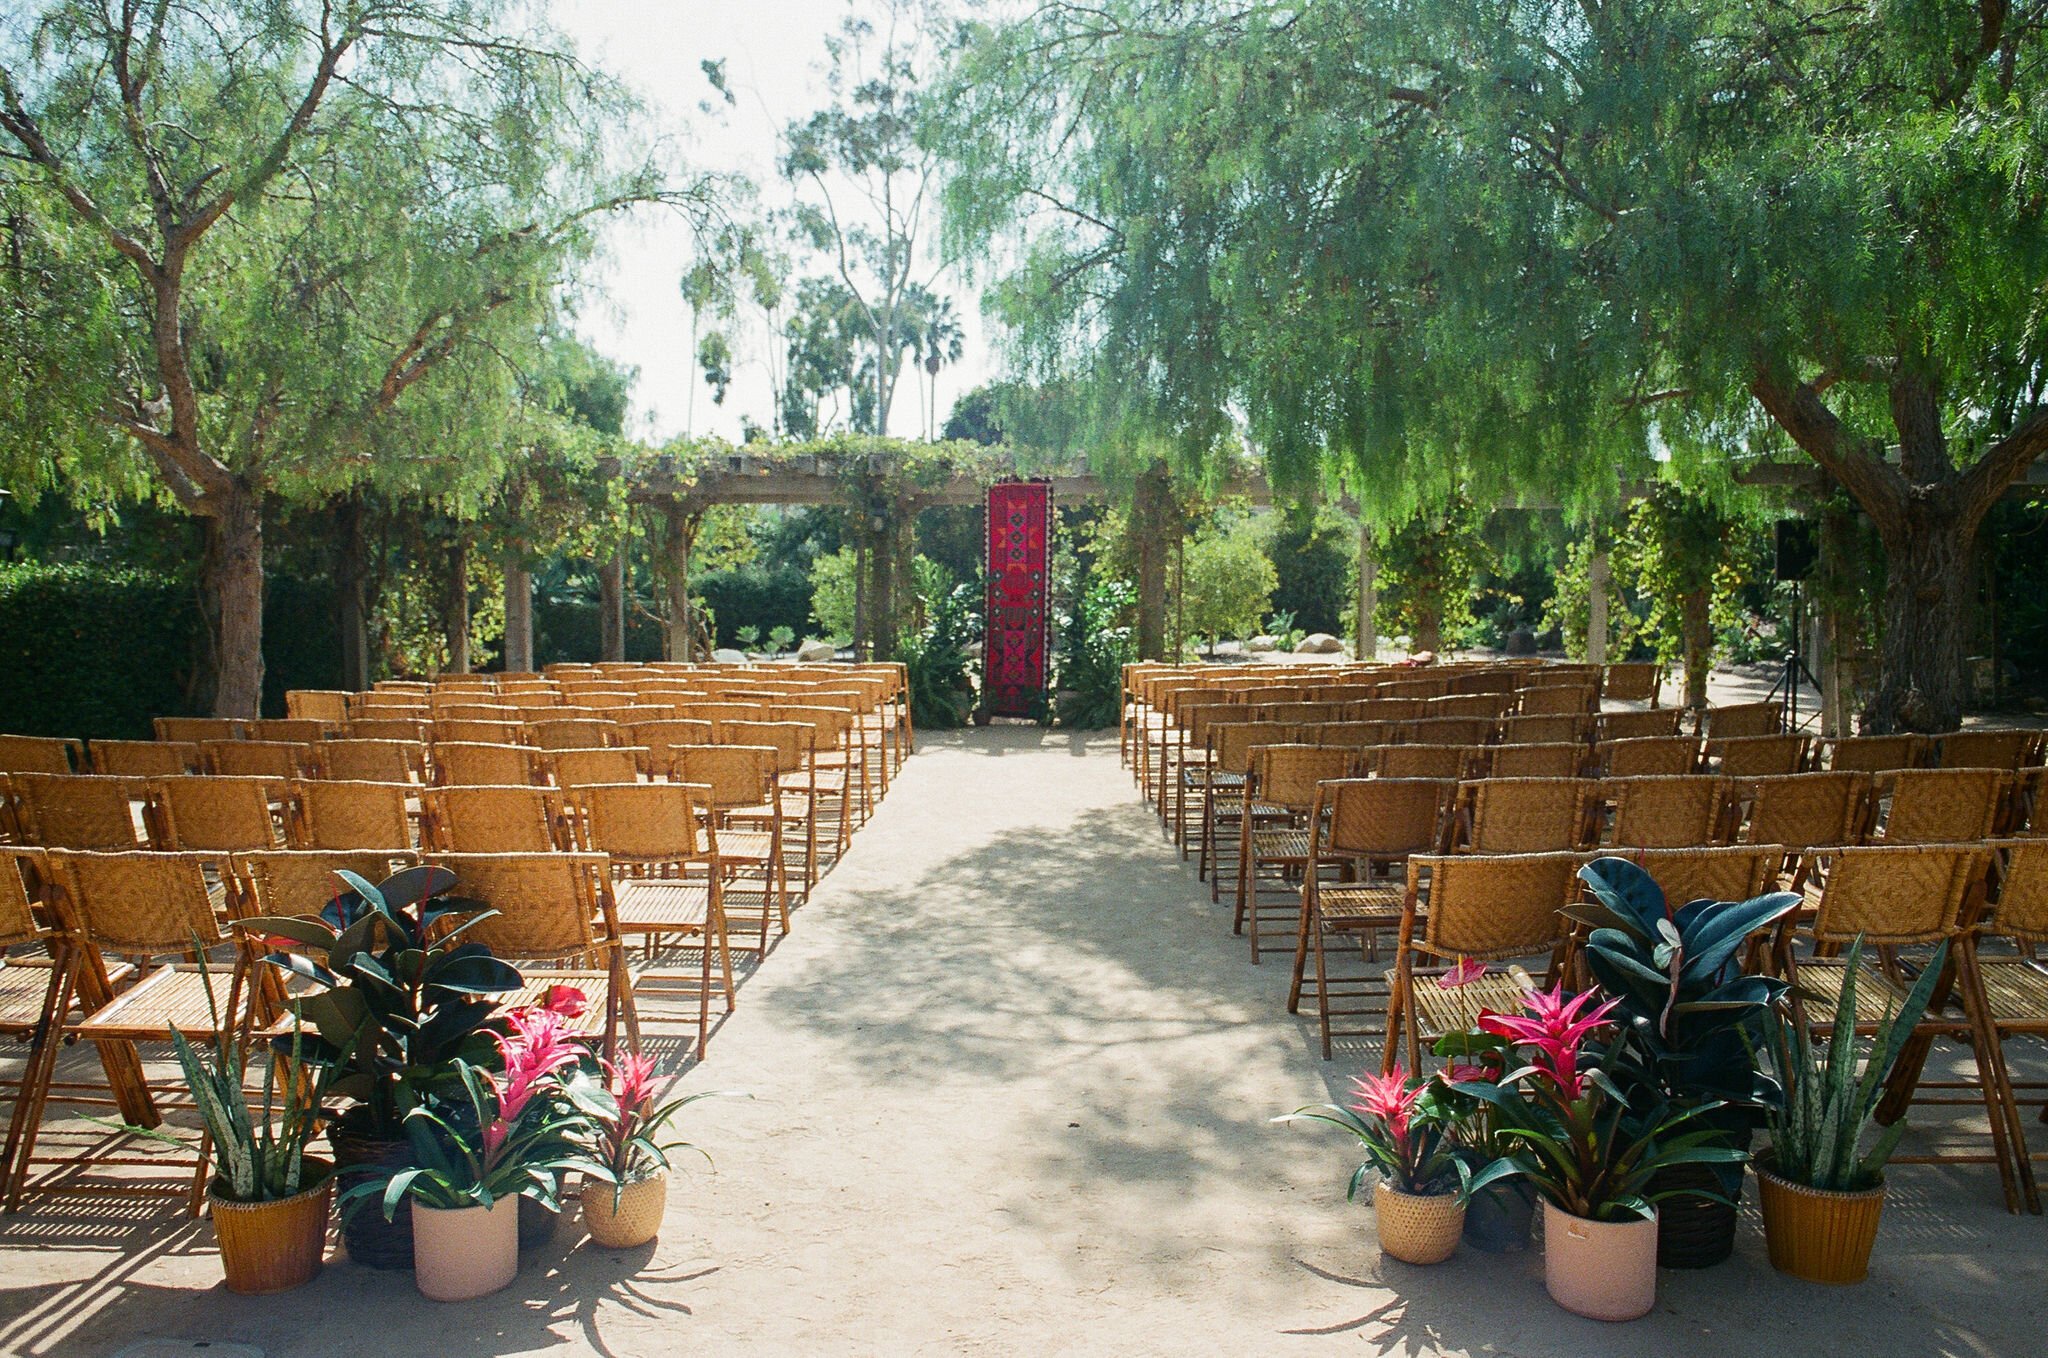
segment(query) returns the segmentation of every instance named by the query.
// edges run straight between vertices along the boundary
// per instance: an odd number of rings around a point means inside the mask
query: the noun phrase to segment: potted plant
[[[460,1098],[419,1102],[404,1119],[411,1164],[381,1167],[346,1189],[341,1198],[346,1217],[374,1200],[389,1221],[402,1203],[411,1200],[416,1285],[430,1300],[463,1301],[502,1289],[518,1274],[518,1201],[532,1196],[552,1208],[562,1173],[574,1170],[608,1182],[612,1173],[595,1155],[593,1120],[563,1083],[559,1073],[580,1061],[584,1048],[564,1031],[559,1014],[535,1007],[509,1015],[510,1036],[499,1037],[505,1071],[502,1077],[458,1057],[451,1062]]]
[[[294,976],[302,991],[293,1005],[307,1027],[304,1058],[325,1073],[325,1095],[351,1104],[333,1112],[327,1134],[344,1184],[362,1173],[406,1163],[409,1113],[435,1092],[452,1093],[456,1058],[488,1064],[496,1051],[486,1025],[498,1009],[497,997],[519,989],[519,972],[480,944],[462,942],[463,931],[486,913],[483,904],[451,896],[456,877],[444,868],[425,866],[400,871],[377,886],[347,871],[340,874],[347,887],[316,916],[256,918],[240,926],[277,948],[264,960]],[[378,1269],[412,1267],[409,1206],[402,1202],[394,1218],[361,1212],[344,1219],[343,1239],[352,1260]]]
[[[1353,1199],[1368,1173],[1378,1171],[1374,1192],[1376,1228],[1383,1253],[1405,1262],[1424,1265],[1440,1263],[1454,1252],[1464,1224],[1465,1207],[1462,1190],[1467,1170],[1446,1133],[1447,1115],[1440,1082],[1417,1081],[1398,1067],[1384,1076],[1355,1079],[1352,1090],[1358,1097],[1348,1108],[1330,1104],[1306,1107],[1278,1118],[1275,1122],[1318,1121],[1337,1126],[1354,1136],[1367,1157],[1350,1177],[1346,1200]]]
[[[607,1248],[633,1248],[656,1238],[665,1212],[670,1150],[690,1149],[710,1160],[700,1148],[678,1140],[656,1140],[681,1108],[702,1098],[726,1096],[729,1091],[706,1091],[658,1103],[654,1059],[630,1053],[605,1064],[607,1097],[595,1117],[598,1156],[611,1177],[591,1177],[581,1186],[583,1219],[594,1243]]]
[[[1856,939],[1844,959],[1843,989],[1825,1053],[1817,1053],[1806,1026],[1781,1008],[1768,1046],[1785,1093],[1768,1117],[1769,1150],[1755,1162],[1769,1259],[1778,1270],[1809,1281],[1845,1284],[1865,1278],[1886,1195],[1882,1171],[1907,1127],[1903,1119],[1876,1133],[1867,1151],[1860,1151],[1896,1061],[1926,1009],[1946,961],[1946,943],[1921,972],[1897,1013],[1881,1023],[1868,1043],[1859,1042],[1853,1028],[1863,940]]]
[[[1656,1202],[1662,1195],[1650,1186],[1659,1171],[1675,1165],[1739,1162],[1743,1153],[1720,1142],[1714,1130],[1681,1130],[1714,1105],[1675,1108],[1662,1102],[1632,1106],[1603,1069],[1627,1038],[1618,1033],[1597,1057],[1584,1050],[1594,1034],[1611,1027],[1617,1000],[1600,1002],[1592,991],[1568,997],[1562,985],[1526,996],[1523,1015],[1485,1014],[1479,1031],[1504,1038],[1522,1063],[1497,1080],[1461,1079],[1453,1088],[1493,1105],[1498,1135],[1515,1148],[1471,1176],[1468,1193],[1508,1177],[1527,1177],[1544,1199],[1545,1272],[1548,1291],[1563,1308],[1601,1321],[1634,1319],[1654,1306],[1656,1282]]]
[[[1674,908],[1651,875],[1636,863],[1612,856],[1589,863],[1579,871],[1596,900],[1567,912],[1592,928],[1585,951],[1587,965],[1602,992],[1618,1002],[1612,1014],[1629,1039],[1607,1072],[1631,1103],[1664,1101],[1674,1106],[1715,1104],[1695,1126],[1718,1131],[1725,1143],[1746,1152],[1769,1107],[1777,1102],[1777,1083],[1757,1065],[1770,1005],[1785,991],[1785,982],[1745,972],[1743,952],[1747,941],[1798,907],[1797,894],[1777,891],[1737,903],[1702,898]],[[1658,1262],[1662,1267],[1695,1268],[1721,1263],[1733,1252],[1743,1168],[1739,1161],[1721,1165],[1687,1164],[1665,1169],[1652,1186],[1662,1198],[1658,1216]]]
[[[1436,1075],[1445,1086],[1438,1096],[1449,1115],[1446,1128],[1462,1159],[1474,1166],[1487,1165],[1515,1148],[1502,1133],[1492,1104],[1459,1092],[1456,1086],[1469,1081],[1497,1082],[1507,1071],[1511,1045],[1499,1035],[1467,1030],[1448,1033],[1436,1043],[1432,1051],[1445,1062]],[[1484,1253],[1507,1253],[1525,1249],[1531,1240],[1536,1194],[1528,1181],[1517,1176],[1497,1179],[1467,1195],[1463,1241]],[[1482,978],[1489,970],[1483,962],[1465,958],[1431,983],[1443,989],[1457,989]]]

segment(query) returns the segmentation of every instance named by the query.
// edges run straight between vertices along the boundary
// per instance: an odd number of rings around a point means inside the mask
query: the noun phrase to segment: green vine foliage
[[[1130,622],[1138,598],[1135,586],[1123,578],[1098,574],[1076,584],[1071,610],[1059,619],[1057,698],[1056,716],[1060,727],[1089,730],[1115,726],[1120,716],[1123,666],[1136,658],[1136,642]]]
[[[1715,653],[1716,635],[1739,622],[1737,603],[1748,565],[1740,548],[1749,541],[1739,515],[1703,494],[1663,484],[1633,504],[1614,556],[1615,575],[1647,606],[1641,634],[1663,662],[1683,662],[1689,706],[1705,702],[1707,674]]]
[[[1481,572],[1497,568],[1497,555],[1484,536],[1484,516],[1467,500],[1458,496],[1438,511],[1419,513],[1382,538],[1376,547],[1378,599],[1376,622],[1382,632],[1408,636],[1413,650],[1439,649],[1446,638],[1460,635],[1473,624],[1473,583]]]

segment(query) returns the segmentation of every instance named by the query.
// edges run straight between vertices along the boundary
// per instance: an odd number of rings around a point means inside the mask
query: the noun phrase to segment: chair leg
[[[1311,922],[1315,915],[1315,884],[1312,876],[1303,883],[1297,934],[1287,1007],[1289,1014],[1298,1013],[1303,984]]]
[[[1330,1060],[1333,1054],[1331,1012],[1326,963],[1326,952],[1322,922],[1318,916],[1314,928],[1313,941],[1322,1060]]]
[[[29,1169],[61,1042],[61,1028],[72,998],[75,955],[70,947],[60,941],[53,949],[51,975],[40,1019],[31,1043],[30,1058],[22,1075],[19,1091],[11,1109],[4,1156],[0,1156],[0,1189],[4,1189],[4,1209],[10,1213],[18,1210]]]

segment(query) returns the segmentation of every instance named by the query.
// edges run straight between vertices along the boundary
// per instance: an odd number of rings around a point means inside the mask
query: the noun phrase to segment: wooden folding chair
[[[1261,940],[1262,919],[1284,926],[1298,916],[1299,906],[1294,886],[1310,857],[1311,827],[1306,820],[1319,801],[1322,782],[1349,777],[1355,770],[1358,754],[1352,750],[1291,743],[1261,746],[1253,750],[1246,792],[1248,806],[1240,821],[1239,871],[1233,933],[1248,934],[1252,960],[1257,964],[1263,950]],[[1276,870],[1286,906],[1262,900],[1261,868]],[[1274,828],[1258,829],[1260,822],[1274,822]]]
[[[1595,721],[1596,736],[1602,741],[1637,738],[1669,737],[1678,735],[1684,713],[1682,707],[1641,711],[1610,711],[1597,714]]]
[[[1664,666],[1658,662],[1625,662],[1608,664],[1604,668],[1602,692],[1610,700],[1646,702],[1655,710],[1660,700]]]
[[[492,785],[497,786],[530,786],[538,783],[541,770],[540,753],[531,747],[513,744],[486,744],[467,742],[437,742],[431,748],[434,782],[442,786]]]
[[[325,851],[378,850],[409,853],[417,843],[409,801],[420,791],[412,784],[310,779],[291,784],[288,836],[293,848]]]
[[[134,789],[131,779],[102,775],[17,773],[10,776],[22,840],[38,847],[97,850],[118,850],[138,848],[137,820],[131,798]]]
[[[1792,775],[1806,771],[1809,755],[1810,737],[1798,734],[1724,738],[1710,738],[1704,742],[1703,762],[1713,771],[1730,778],[1754,778]]]
[[[723,897],[724,873],[718,857],[716,828],[700,825],[692,788],[674,783],[586,784],[575,791],[588,849],[605,854],[615,875],[612,887],[621,939],[642,938],[650,952],[665,938],[696,939],[702,964],[692,990],[698,1000],[698,1054],[701,1058],[708,1042],[713,955],[715,951],[728,1014],[735,1006]],[[642,991],[665,989],[663,976],[643,972],[634,983]]]
[[[816,729],[807,723],[759,720],[729,720],[718,724],[717,743],[765,747],[775,750],[775,785],[782,825],[785,857],[794,852],[798,862],[796,876],[801,885],[798,896],[805,901],[818,876],[817,855],[817,798],[808,781],[815,773],[812,757],[815,751]],[[764,809],[736,812],[730,819],[731,825],[764,828],[770,814]]]
[[[1370,768],[1378,776],[1386,778],[1416,778],[1432,780],[1459,780],[1467,777],[1482,747],[1414,745],[1388,745],[1371,752]]]
[[[175,1028],[198,1046],[253,1019],[254,990],[247,985],[248,952],[238,945],[224,981],[185,959],[228,943],[220,929],[201,857],[184,853],[51,851],[47,859],[59,916],[74,946],[103,973],[109,955],[154,960],[143,979],[97,1006],[89,1016],[62,1025],[63,1040],[83,1039],[99,1046],[110,1074],[130,1059],[133,1042],[168,1043]],[[48,1104],[98,1106],[120,1100],[118,1089],[101,1098],[70,1094],[70,1087],[47,1081],[37,1100],[18,1111],[24,1123],[8,1200],[10,1210],[17,1208],[25,1192],[162,1192],[161,1185],[83,1183],[67,1172],[98,1167],[179,1165],[190,1171],[182,1191],[195,1217],[203,1202],[208,1169],[206,1138],[202,1135],[192,1160],[169,1162],[162,1156],[134,1157],[88,1151],[80,1156],[54,1157],[35,1154],[42,1121]],[[69,1011],[72,985],[85,961],[67,970],[54,1013]],[[166,1103],[153,1101],[145,1082],[140,1089],[151,1123]],[[30,1177],[38,1164],[65,1167],[31,1186]],[[131,1066],[138,1081],[146,1080],[141,1067]],[[182,1078],[165,1087],[182,1089]]]
[[[1605,777],[1678,776],[1697,772],[1700,760],[1700,742],[1695,736],[1667,736],[1627,737],[1604,741],[1595,746],[1594,762]]]
[[[1488,778],[1507,778],[1525,777],[1559,779],[1577,778],[1584,775],[1588,758],[1587,746],[1576,742],[1530,744],[1504,744],[1482,748],[1481,755]]]
[[[717,835],[720,866],[728,872],[728,883],[748,873],[758,873],[762,886],[758,949],[765,956],[771,913],[778,921],[784,935],[789,931],[787,876],[784,863],[782,810],[775,777],[776,751],[770,746],[715,745],[675,748],[675,780],[700,787],[699,804]],[[741,820],[767,827],[759,830],[736,829]],[[725,899],[730,914],[730,892]]]
[[[1604,839],[1610,846],[1641,848],[1679,848],[1702,847],[1722,842],[1727,838],[1726,813],[1729,782],[1713,775],[1692,775],[1610,778],[1600,782],[1598,795],[1609,805],[1613,814]]]
[[[1398,870],[1405,880],[1405,866],[1411,855],[1431,853],[1439,844],[1456,784],[1449,780],[1372,778],[1331,780],[1320,785],[1318,802],[1310,814],[1310,856],[1304,870],[1288,1012],[1299,1013],[1308,959],[1313,954],[1316,1000],[1324,1060],[1332,1058],[1333,1018],[1385,1013],[1382,1006],[1343,1010],[1332,1006],[1335,999],[1369,999],[1375,990],[1371,981],[1347,982],[1340,996],[1329,975],[1325,944],[1335,936],[1355,940],[1371,954],[1379,931],[1399,927],[1404,891],[1401,881],[1380,880],[1381,873]],[[1340,881],[1327,881],[1329,867],[1340,873]]]
[[[2032,1162],[2041,1156],[2029,1149],[2019,1090],[2030,1091],[2029,1105],[2040,1105],[2042,1082],[2017,1083],[2012,1077],[2004,1045],[2012,1038],[2048,1039],[2048,969],[2038,959],[2039,948],[2048,943],[2048,839],[2005,840],[1991,846],[1999,869],[1996,904],[1987,923],[1964,932],[1956,945],[1967,953],[1963,964],[1976,979],[1991,1042],[1987,1054],[1993,1059],[1992,1085],[2002,1103],[2023,1199],[2029,1213],[2042,1210]],[[2010,946],[2011,952],[1984,953],[1985,942]],[[1921,1081],[1920,1088],[1946,1088],[1944,1083]]]
[[[209,741],[242,739],[246,737],[248,722],[239,719],[208,717],[158,717],[153,720],[154,735],[159,740],[196,744],[202,744]]]
[[[1798,774],[1749,779],[1736,784],[1735,801],[1746,808],[1737,837],[1744,844],[1783,846],[1788,856],[1781,866],[1785,884],[1796,891],[1813,873],[1815,851],[1861,844],[1866,837],[1874,811],[1872,776],[1864,772]]]
[[[1587,845],[1592,828],[1590,814],[1593,784],[1583,779],[1488,779],[1461,783],[1458,789],[1453,816],[1453,849],[1472,854],[1522,854],[1577,850]]]
[[[150,806],[163,835],[164,846],[172,850],[218,852],[256,851],[284,846],[283,828],[288,804],[287,783],[276,778],[203,775],[155,780],[149,787]]]
[[[487,946],[494,955],[518,965],[522,983],[520,991],[503,999],[507,1009],[542,1003],[553,986],[568,986],[581,990],[591,1003],[583,1015],[567,1020],[571,1029],[598,1038],[606,1056],[613,1053],[621,1020],[629,1051],[641,1050],[638,1017],[604,854],[581,852],[544,853],[456,853],[436,855],[430,861],[455,873],[457,895],[481,902],[494,913],[471,924],[464,938]]]
[[[599,783],[634,783],[652,755],[645,747],[610,746],[605,747],[547,750],[540,756],[557,787],[568,789]]]
[[[18,1155],[29,1125],[30,1114],[46,1096],[59,1050],[60,998],[69,991],[75,954],[67,934],[38,919],[28,893],[25,875],[43,883],[49,875],[41,851],[31,849],[0,849],[0,1039],[29,1047],[22,1074],[12,1082],[4,1150],[0,1150],[0,1201],[7,1201],[12,1194]]]
[[[14,735],[0,735],[0,774],[36,773],[45,774],[69,774],[83,771],[86,766],[83,747],[76,739]]]
[[[1887,843],[1954,843],[1988,839],[2000,825],[2006,812],[2013,781],[2011,773],[1992,768],[1904,769],[1877,776],[1876,795],[1890,800],[1880,833],[1872,838]]]
[[[152,778],[181,776],[200,772],[204,765],[199,745],[165,741],[128,741],[94,740],[90,746],[91,772],[104,776],[116,776],[131,779],[130,788],[138,797],[145,781]]]
[[[528,786],[461,785],[426,789],[423,794],[422,841],[436,853],[488,854],[540,854],[572,846],[558,791]]]
[[[1926,736],[1903,734],[1839,738],[1825,743],[1823,758],[1829,770],[1840,772],[1859,771],[1874,774],[1923,767],[1932,751],[1932,743]]]
[[[1482,1011],[1516,1012],[1528,987],[1515,972],[1491,971],[1465,981],[1450,974],[1457,962],[1497,962],[1546,956],[1552,972],[1569,940],[1570,919],[1561,912],[1578,894],[1576,871],[1583,857],[1576,853],[1410,856],[1394,962],[1388,974],[1387,1023],[1381,1070],[1390,1072],[1403,1056],[1409,1071],[1421,1070],[1424,1050],[1445,1033],[1472,1027]]]
[[[1701,734],[1710,740],[1778,735],[1783,734],[1783,712],[1775,700],[1708,707],[1701,716]]]
[[[313,747],[313,775],[321,778],[348,781],[391,783],[424,783],[426,779],[426,747],[418,741],[344,738],[321,742]]]

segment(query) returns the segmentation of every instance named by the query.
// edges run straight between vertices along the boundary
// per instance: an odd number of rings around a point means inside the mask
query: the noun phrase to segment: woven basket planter
[[[239,1202],[220,1195],[218,1178],[209,1186],[208,1198],[227,1289],[243,1295],[263,1295],[291,1290],[308,1282],[322,1269],[334,1191],[332,1165],[309,1157],[303,1161],[302,1182],[311,1184],[289,1198],[260,1202]]]
[[[580,1194],[585,1224],[594,1243],[605,1248],[634,1248],[656,1239],[664,1216],[669,1176],[665,1169],[643,1178],[635,1179],[616,1189],[612,1184],[592,1180],[584,1182]]]
[[[1755,1166],[1769,1258],[1774,1269],[1808,1281],[1840,1285],[1857,1283],[1865,1279],[1884,1204],[1885,1185],[1853,1193],[1818,1190],[1775,1176],[1765,1159]]]
[[[412,1200],[408,1196],[397,1203],[391,1220],[386,1220],[379,1202],[361,1202],[343,1218],[341,1236],[350,1261],[379,1270],[403,1270],[413,1268]],[[348,1172],[379,1166],[401,1167],[409,1161],[410,1147],[404,1140],[388,1141],[364,1134],[349,1125],[347,1117],[329,1125],[328,1132],[338,1176],[344,1189],[361,1180]]]
[[[1453,1194],[1417,1195],[1402,1192],[1381,1181],[1375,1185],[1374,1202],[1379,1243],[1386,1256],[1411,1264],[1428,1265],[1443,1262],[1455,1251],[1463,1230],[1466,1210]]]
[[[1569,1214],[1546,1199],[1543,1206],[1546,1287],[1554,1301],[1566,1310],[1593,1320],[1630,1321],[1647,1313],[1656,1303],[1657,1221],[1634,1218],[1619,1222],[1597,1222]]]
[[[1693,1195],[1689,1190],[1720,1195],[1724,1191],[1720,1178],[1706,1165],[1681,1165],[1658,1171],[1651,1181],[1651,1191],[1658,1193],[1678,1192],[1680,1196],[1666,1197],[1659,1203],[1657,1261],[1660,1268],[1695,1269],[1721,1264],[1733,1254],[1739,1209],[1733,1204]]]

